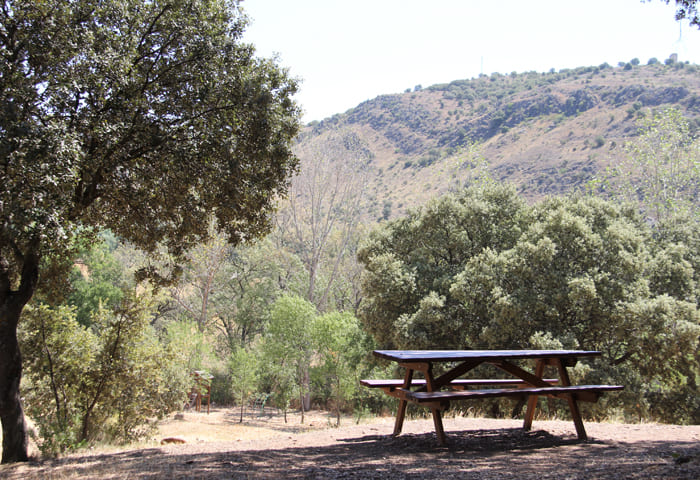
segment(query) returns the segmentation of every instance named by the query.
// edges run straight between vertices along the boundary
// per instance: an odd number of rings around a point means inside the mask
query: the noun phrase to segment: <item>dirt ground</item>
[[[280,411],[247,412],[241,424],[237,410],[215,409],[209,414],[192,412],[168,420],[148,442],[125,448],[102,448],[83,451],[57,459],[34,461],[27,464],[0,466],[0,478],[9,480],[58,479],[103,479],[136,480],[172,479],[418,479],[432,478],[449,479],[700,479],[700,426],[682,426],[651,424],[586,423],[589,441],[578,441],[572,421],[535,421],[532,432],[522,431],[520,420],[501,420],[465,417],[444,418],[449,446],[438,446],[431,419],[407,420],[401,436],[392,438],[393,418],[372,418],[357,423],[351,418],[344,418],[339,429],[333,427],[335,419],[325,412],[310,412],[301,426],[298,414],[290,414],[286,424]],[[186,443],[161,445],[160,440],[173,436]]]

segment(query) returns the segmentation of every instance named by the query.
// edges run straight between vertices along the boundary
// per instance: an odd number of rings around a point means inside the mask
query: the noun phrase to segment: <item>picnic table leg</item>
[[[439,409],[435,407],[431,408],[436,434],[440,445],[444,447],[447,443],[447,439],[445,434],[441,416],[441,413]]]
[[[573,394],[567,394],[566,397],[572,416],[579,440],[587,440],[587,434],[585,430],[576,399]],[[571,386],[570,379],[566,367],[562,361],[558,359],[557,363],[557,367],[559,371],[559,376],[563,386]]]
[[[407,401],[403,399],[400,399],[396,417],[394,431],[392,436],[398,436],[401,432],[405,416],[406,409],[407,405]],[[410,389],[413,373],[413,369],[407,368],[405,374],[403,388]]]
[[[447,441],[442,421],[440,408],[432,407],[431,410],[435,429],[439,444],[444,447],[447,443]],[[429,363],[424,373],[426,380],[426,388],[429,393],[435,391],[434,379],[432,372],[432,365]]]
[[[535,395],[529,395],[528,400],[527,407],[525,415],[523,428],[527,431],[531,430],[533,420],[539,396]],[[541,379],[544,375],[545,361],[543,360],[538,360],[536,365],[535,372],[535,376]]]

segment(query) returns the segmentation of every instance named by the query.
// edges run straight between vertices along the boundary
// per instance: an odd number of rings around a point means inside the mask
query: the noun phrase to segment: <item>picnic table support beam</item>
[[[446,373],[445,373],[433,381],[433,386],[437,389],[449,384],[458,377],[460,377],[483,363],[483,360],[469,360],[463,362]],[[418,390],[420,391],[424,391],[425,387]]]

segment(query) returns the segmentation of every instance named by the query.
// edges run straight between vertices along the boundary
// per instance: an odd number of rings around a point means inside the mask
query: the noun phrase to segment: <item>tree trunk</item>
[[[27,446],[28,448],[26,425],[19,391],[22,372],[22,359],[17,337],[17,329],[22,311],[35,292],[38,276],[39,257],[31,251],[23,256],[22,270],[18,289],[12,291],[8,263],[0,256],[0,422],[2,426],[3,439],[1,463],[23,462],[28,460]]]
[[[303,371],[302,386],[301,390],[303,393],[300,400],[302,405],[302,411],[310,411],[311,407],[310,379],[310,374],[309,367],[305,366]],[[302,424],[303,422],[303,414],[302,416]]]
[[[78,441],[87,441],[89,437],[90,428],[91,424],[91,414],[92,408],[88,408],[85,413],[82,419],[81,426],[81,435]]]
[[[0,320],[0,418],[2,426],[2,463],[22,462],[28,460],[27,447],[27,434],[23,409],[21,404],[19,387],[21,378],[22,368],[21,355],[17,339],[16,330],[17,321],[21,310],[10,314],[6,305],[1,305],[3,311]]]
[[[305,417],[305,409],[304,400],[305,400],[303,391],[304,390],[300,391],[300,402],[301,416],[300,423],[304,425]]]

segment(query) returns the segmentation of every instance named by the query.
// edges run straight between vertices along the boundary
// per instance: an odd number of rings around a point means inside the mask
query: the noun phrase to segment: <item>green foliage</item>
[[[263,334],[268,322],[270,309],[280,292],[281,287],[279,279],[283,278],[285,271],[282,260],[284,253],[277,251],[267,240],[258,244],[239,248],[231,252],[221,271],[221,276],[212,296],[212,311],[216,318],[215,328],[222,333],[226,344],[225,352],[232,352],[240,348],[249,348]]]
[[[566,200],[554,199],[536,206],[531,223],[512,248],[500,251],[489,250],[469,260],[452,288],[452,293],[462,300],[467,308],[474,306],[485,314],[473,322],[470,329],[478,343],[492,348],[501,345],[526,347],[529,337],[537,331],[548,331],[561,340],[568,339],[564,346],[570,347],[597,344],[608,335],[608,319],[620,301],[626,300],[639,289],[645,294],[641,273],[647,253],[644,244],[646,238],[638,220],[629,212],[619,211],[603,201],[594,199]]]
[[[306,395],[309,393],[309,375],[312,355],[314,351],[313,336],[313,325],[316,314],[316,309],[311,303],[298,296],[285,295],[279,298],[272,307],[269,324],[263,340],[263,349],[266,362],[267,374],[273,378],[283,407],[286,408],[294,392],[299,395],[302,412],[302,423]]]
[[[46,306],[40,306],[26,311],[27,322],[20,332],[24,352],[27,359],[25,380],[29,385],[25,392],[28,403],[28,413],[37,424],[42,441],[40,445],[44,454],[56,454],[68,449],[77,447],[81,441],[80,435],[81,413],[77,398],[76,386],[84,372],[84,366],[90,364],[97,342],[94,334],[76,321],[74,308],[62,307],[53,310]]]
[[[215,361],[215,353],[212,346],[205,333],[201,332],[196,323],[188,320],[170,322],[165,328],[163,341],[174,354],[174,367],[185,377],[189,376],[190,372],[210,368]]]
[[[224,358],[241,347],[248,347],[262,334],[267,324],[270,307],[279,294],[282,281],[291,282],[293,276],[303,269],[295,263],[289,264],[288,252],[277,248],[267,239],[254,244],[235,247],[227,244],[225,235],[212,228],[211,239],[188,251],[182,264],[182,274],[178,282],[169,289],[168,295],[164,299],[164,317],[158,322],[167,326],[173,322],[180,322],[185,319],[193,323],[199,331],[214,339],[211,344],[219,357]]]
[[[122,288],[126,286],[122,267],[111,253],[109,245],[104,241],[94,245],[88,250],[82,252],[71,273],[70,279],[72,290],[66,302],[76,307],[76,319],[83,325],[88,326],[93,313],[97,311],[101,305],[108,309],[116,307],[121,301],[123,297]]]
[[[407,217],[390,222],[374,232],[359,256],[365,267],[365,299],[360,310],[362,321],[383,347],[412,348],[508,348],[557,347],[602,350],[603,358],[588,370],[580,370],[581,381],[626,384],[626,392],[587,411],[597,416],[603,408],[621,408],[630,419],[642,416],[677,422],[698,422],[700,411],[696,394],[700,368],[699,344],[700,316],[697,307],[697,265],[696,252],[698,223],[665,225],[665,230],[652,230],[633,209],[598,198],[552,198],[528,208],[506,195],[501,196],[511,208],[494,209],[498,204],[484,202],[485,191],[464,194],[473,210],[480,200],[487,215],[476,217],[451,209],[435,209],[455,204],[455,197],[448,196]],[[457,231],[465,238],[482,238],[466,249],[466,242],[453,249]]]
[[[629,142],[626,146],[628,157],[619,161],[608,173],[604,181],[610,194],[632,202],[639,202],[647,215],[654,222],[667,221],[675,216],[698,212],[698,193],[700,189],[700,144],[691,133],[688,122],[677,109],[669,108],[653,113],[652,117],[641,120],[640,134],[633,142]]]
[[[384,220],[388,220],[391,215],[392,203],[390,200],[386,200],[383,204],[382,211],[381,219]]]
[[[23,349],[26,356],[26,398],[28,414],[36,421],[42,438],[41,447],[46,454],[55,454],[89,442],[100,440],[127,442],[142,437],[148,433],[153,422],[181,404],[184,391],[178,390],[165,373],[171,355],[159,343],[157,337],[149,324],[150,308],[147,298],[127,297],[116,311],[110,312],[101,308],[92,316],[90,329],[78,323],[74,308],[66,306],[54,308],[40,305],[27,309],[25,322],[21,331]]]
[[[464,347],[469,345],[463,332],[465,318],[460,312],[462,308],[449,292],[455,276],[461,272],[467,260],[487,248],[507,248],[517,240],[523,226],[525,205],[512,188],[494,184],[484,184],[482,188],[471,188],[460,194],[451,194],[429,202],[424,209],[411,211],[408,216],[387,222],[385,227],[374,231],[358,253],[358,258],[365,268],[363,276],[363,289],[365,296],[360,307],[360,316],[366,329],[374,336],[381,348],[411,344],[411,348],[426,348],[457,343]],[[440,329],[435,327],[449,320],[450,328]]]
[[[350,402],[357,394],[359,388],[360,372],[363,357],[367,354],[368,343],[357,319],[350,313],[331,312],[316,318],[313,325],[313,336],[316,349],[316,355],[319,364],[314,368],[319,383],[328,388],[328,395],[333,403],[333,409],[336,414],[336,425],[339,426],[341,411],[348,407]]]
[[[218,360],[210,372],[205,370],[212,377],[210,381],[210,399],[211,405],[233,405],[235,402],[231,386],[231,381],[228,366],[223,360]]]
[[[12,262],[15,257],[7,249],[10,239],[19,251],[47,251],[65,244],[74,223],[111,227],[116,234],[152,251],[161,239],[175,254],[206,234],[211,211],[235,241],[267,231],[273,204],[271,192],[285,190],[287,178],[297,164],[288,147],[297,129],[297,108],[290,99],[297,85],[272,62],[254,58],[254,49],[239,41],[246,21],[233,2],[202,0],[184,3],[125,1],[119,3],[84,0],[75,3],[10,1],[7,7],[2,49],[13,53],[2,57],[3,90],[7,103],[1,129],[7,133],[2,155],[8,162],[3,175],[2,255]]]
[[[182,273],[177,286],[173,286],[172,293],[181,316],[194,322],[202,333],[206,331],[214,321],[211,311],[211,298],[217,284],[221,283],[221,275],[230,252],[226,236],[216,230],[212,224],[209,228],[209,239],[193,247],[187,251],[181,267]]]
[[[240,406],[240,421],[243,422],[243,415],[244,407],[256,390],[258,382],[259,360],[259,353],[251,349],[239,348],[230,355],[228,365],[229,380],[235,402]]]
[[[660,257],[656,259],[654,267],[650,272],[652,290],[659,294],[667,293],[678,298],[700,304],[700,222],[695,214],[687,214],[674,217],[655,226],[656,235],[655,254]],[[690,273],[688,266],[692,269],[692,278],[678,276],[682,272]],[[668,259],[669,255],[673,260],[674,264],[670,264]]]
[[[0,326],[0,341],[7,347],[0,351],[0,411],[3,427],[3,461],[26,460],[26,442],[19,391],[21,368],[15,333],[22,310],[35,293],[40,272],[42,282],[66,275],[63,268],[72,261],[77,232],[89,238],[92,232],[105,229],[154,255],[164,250],[176,261],[189,248],[208,236],[212,215],[233,244],[268,233],[278,194],[286,194],[288,179],[298,165],[290,146],[299,128],[299,109],[292,99],[298,84],[272,60],[256,58],[254,47],[241,39],[247,21],[235,0],[148,1],[56,0],[41,1],[9,0],[3,3],[0,43],[0,159]],[[164,282],[173,280],[179,269],[171,262],[163,271],[148,264],[138,274]]]

